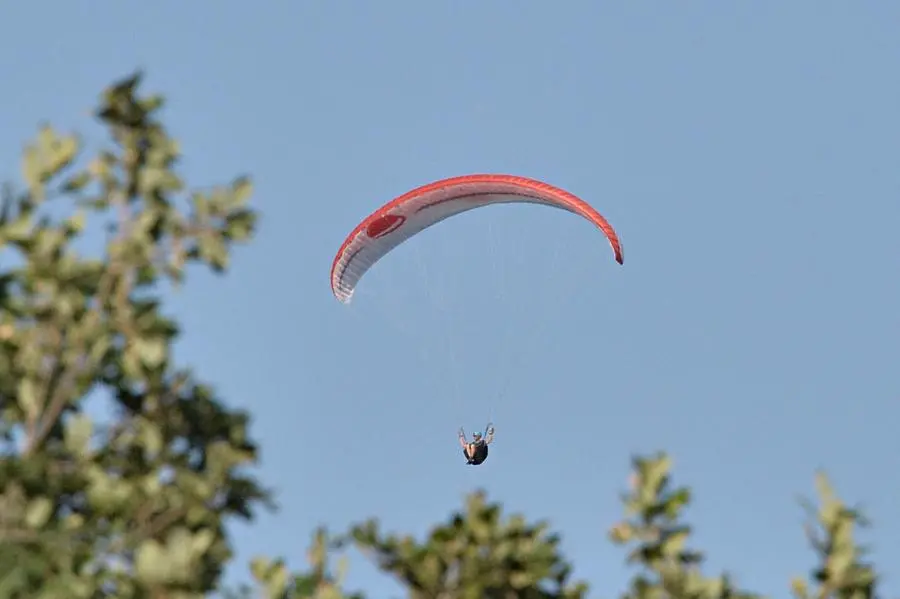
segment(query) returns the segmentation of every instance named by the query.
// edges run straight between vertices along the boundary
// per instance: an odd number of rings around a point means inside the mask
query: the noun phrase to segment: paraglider
[[[460,428],[458,435],[460,446],[462,447],[464,457],[466,457],[468,465],[481,465],[487,458],[489,453],[488,446],[493,442],[494,434],[494,428],[492,424],[488,424],[485,429],[486,433],[486,437],[482,438],[481,432],[473,432],[473,442],[467,442],[464,430]]]
[[[472,209],[501,203],[528,203],[544,205],[568,211],[585,218],[599,228],[607,238],[618,263],[623,264],[623,252],[616,232],[601,214],[575,195],[546,183],[518,176],[494,174],[475,174],[446,179],[419,187],[387,203],[362,221],[343,242],[334,259],[331,271],[331,287],[336,298],[343,303],[349,303],[361,278],[378,261],[403,242],[427,228],[445,219]]]
[[[623,251],[616,232],[603,216],[583,200],[564,190],[540,181],[518,176],[498,174],[473,174],[445,179],[416,188],[385,204],[358,224],[342,243],[333,261],[331,272],[331,286],[334,296],[344,304],[350,303],[359,281],[372,266],[402,243],[424,230],[446,219],[470,210],[495,204],[514,203],[538,204],[568,211],[589,221],[604,233],[613,251],[614,258],[619,264],[623,264]],[[490,424],[486,429],[486,438],[476,432],[472,442],[467,441],[463,429],[459,430],[459,442],[468,465],[480,465],[488,458],[488,445],[493,442],[494,430]]]

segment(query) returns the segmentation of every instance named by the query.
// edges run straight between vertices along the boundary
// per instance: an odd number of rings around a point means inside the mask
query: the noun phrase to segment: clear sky
[[[97,138],[87,114],[102,86],[140,65],[149,71],[148,88],[169,95],[168,122],[185,147],[184,175],[201,186],[247,171],[255,177],[263,219],[257,243],[240,250],[227,280],[198,275],[172,305],[188,328],[178,354],[216,384],[229,403],[251,409],[264,455],[260,476],[277,491],[281,512],[235,530],[240,563],[259,552],[284,555],[299,567],[311,530],[321,522],[337,528],[376,514],[390,530],[420,533],[459,505],[463,493],[481,487],[511,510],[551,520],[581,575],[607,598],[622,589],[629,573],[604,533],[620,514],[618,501],[632,453],[665,448],[675,456],[677,480],[695,487],[696,543],[711,553],[711,568],[730,567],[743,585],[783,598],[789,575],[805,573],[813,561],[802,536],[797,495],[811,493],[814,469],[825,466],[844,495],[865,505],[877,528],[869,540],[894,595],[900,590],[900,367],[900,167],[900,3],[797,0],[790,2],[602,2],[598,0],[461,2],[121,2],[7,2],[0,10],[2,178],[17,177],[17,152],[42,118]],[[616,226],[625,248],[625,266],[616,265],[602,234],[572,215],[539,207],[496,207],[447,221],[402,247],[368,274],[349,308],[331,297],[328,274],[333,254],[353,225],[381,203],[430,180],[472,172],[508,172],[546,180],[586,198]],[[480,468],[465,468],[455,440],[457,427],[479,428],[490,418],[498,427],[491,459]],[[383,598],[396,587],[354,558],[349,582]],[[242,563],[231,579],[246,579]]]

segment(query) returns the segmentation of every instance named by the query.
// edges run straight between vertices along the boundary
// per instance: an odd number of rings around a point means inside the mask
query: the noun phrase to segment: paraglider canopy
[[[525,203],[540,204],[569,211],[590,221],[606,235],[618,263],[623,264],[623,253],[617,234],[604,217],[587,203],[571,193],[543,182],[519,176],[496,174],[475,174],[446,179],[419,187],[387,203],[365,219],[352,231],[341,246],[334,260],[331,272],[332,291],[340,302],[349,303],[360,279],[375,263],[407,239],[442,220],[469,210],[494,204],[509,203]]]

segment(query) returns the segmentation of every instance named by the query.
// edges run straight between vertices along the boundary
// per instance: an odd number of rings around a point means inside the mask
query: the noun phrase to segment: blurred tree
[[[486,503],[484,495],[478,492],[469,496],[466,511],[453,516],[448,523],[434,528],[425,543],[419,543],[409,536],[400,537],[381,534],[377,523],[373,520],[352,528],[351,536],[357,547],[371,556],[382,570],[393,575],[407,588],[411,599],[442,598],[477,599],[551,599],[580,599],[586,596],[587,584],[569,582],[571,568],[562,557],[558,548],[559,537],[549,533],[547,523],[528,524],[523,516],[517,515],[503,519],[500,505]]]
[[[0,212],[0,236],[6,267],[0,274],[0,444],[0,597],[200,597],[215,587],[231,553],[224,526],[229,517],[251,518],[254,506],[267,500],[266,492],[242,469],[256,460],[256,447],[247,435],[248,415],[223,407],[210,387],[172,363],[170,350],[179,326],[161,311],[160,283],[181,281],[189,263],[204,263],[220,273],[226,268],[232,244],[250,239],[257,217],[247,206],[251,185],[243,177],[224,187],[183,197],[183,184],[175,169],[180,150],[158,119],[162,97],[138,97],[139,74],[108,88],[96,113],[114,142],[87,160],[81,160],[79,139],[44,126],[23,153],[23,191],[7,187]],[[92,218],[107,226],[108,238],[100,256],[80,255],[74,246]],[[84,408],[88,396],[107,397],[115,407],[109,422],[94,422]]]
[[[623,497],[627,517],[611,528],[609,535],[615,544],[633,546],[627,562],[640,566],[641,572],[633,578],[630,589],[622,595],[623,599],[689,598],[694,599],[752,599],[762,595],[738,589],[728,575],[704,576],[700,568],[704,560],[703,553],[688,548],[691,527],[683,522],[683,512],[691,500],[690,490],[685,487],[671,488],[670,472],[671,460],[665,454],[635,459],[628,492]],[[804,502],[809,512],[813,514],[816,522],[808,527],[808,535],[822,563],[812,574],[817,586],[813,591],[801,578],[792,582],[794,593],[798,599],[875,599],[875,576],[871,566],[858,561],[863,553],[853,540],[854,527],[865,522],[859,512],[845,507],[835,496],[825,476],[820,474],[817,479],[820,507],[817,511],[812,502]]]
[[[221,589],[222,573],[233,557],[225,525],[234,518],[251,519],[256,507],[271,506],[268,494],[248,470],[258,459],[245,412],[226,408],[191,371],[173,364],[170,349],[180,329],[162,310],[162,288],[183,283],[187,265],[199,263],[224,273],[233,244],[250,240],[258,217],[248,206],[252,186],[246,177],[206,192],[186,193],[176,168],[180,151],[159,120],[162,97],[138,95],[139,73],[108,88],[96,113],[113,142],[90,159],[82,159],[79,139],[44,126],[23,153],[21,190],[8,186],[0,200],[0,247],[5,265],[0,280],[0,599],[101,599],[192,599],[216,595],[233,599],[364,599],[341,589],[346,563],[331,564],[334,554],[351,545],[400,583],[411,599],[580,599],[588,596],[588,585],[570,580],[571,566],[560,554],[559,539],[544,522],[530,523],[521,515],[506,516],[479,491],[469,496],[465,509],[431,530],[425,540],[383,533],[375,519],[365,522],[334,538],[323,529],[314,533],[306,569],[293,573],[283,560],[259,556],[249,565],[251,584],[232,589]],[[630,548],[627,561],[638,569],[622,599],[752,599],[760,596],[741,589],[726,575],[703,574],[704,554],[689,547],[690,529],[682,516],[691,498],[688,487],[672,488],[668,456],[636,457],[628,491],[624,494],[625,518],[609,531],[613,542]],[[820,562],[808,580],[798,578],[790,585],[796,599],[875,599],[877,575],[853,537],[864,518],[837,498],[823,474],[817,477],[818,505],[807,502],[807,536]],[[106,225],[108,237],[99,256],[81,255],[74,246],[91,223]],[[106,397],[113,407],[108,418],[95,422],[85,408],[89,397]]]

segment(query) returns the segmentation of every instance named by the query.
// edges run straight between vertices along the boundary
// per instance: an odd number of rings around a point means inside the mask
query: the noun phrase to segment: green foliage
[[[875,590],[877,578],[873,565],[862,561],[866,551],[854,541],[856,527],[867,526],[867,522],[860,510],[848,508],[836,495],[828,479],[822,472],[816,476],[816,485],[819,498],[819,506],[807,501],[803,502],[810,519],[805,526],[808,541],[819,559],[819,564],[812,572],[813,588],[801,578],[795,579],[792,584],[794,594],[797,599],[864,599],[876,597]]]
[[[705,559],[701,552],[689,549],[690,526],[683,522],[683,512],[690,502],[690,490],[685,487],[671,488],[670,474],[671,460],[665,453],[650,457],[635,459],[629,492],[623,498],[627,517],[612,527],[609,534],[615,544],[634,547],[627,558],[630,563],[639,565],[643,571],[632,580],[631,589],[623,595],[623,599],[652,599],[665,597],[699,599],[749,599],[763,596],[738,589],[727,575],[704,576],[699,569]],[[817,481],[820,506],[817,510],[812,502],[803,502],[814,519],[807,527],[807,535],[821,562],[812,575],[817,588],[813,589],[802,579],[795,579],[792,584],[797,599],[871,599],[875,597],[875,576],[872,566],[858,561],[864,552],[853,541],[854,528],[865,521],[859,511],[846,508],[836,497],[825,476],[819,473]]]
[[[546,522],[530,524],[519,514],[503,518],[499,504],[488,504],[480,491],[469,496],[466,511],[453,515],[447,523],[434,527],[423,543],[411,537],[384,534],[374,519],[352,527],[345,537],[330,542],[323,530],[316,533],[310,554],[312,567],[305,576],[289,575],[284,563],[259,560],[253,564],[254,577],[269,593],[261,596],[294,599],[303,597],[361,599],[363,595],[340,592],[341,575],[332,576],[327,569],[328,552],[351,544],[364,553],[384,572],[398,580],[411,599],[438,598],[513,598],[588,597],[588,584],[568,582],[570,567],[558,552],[559,537],[549,533]],[[764,596],[741,588],[726,574],[708,575],[703,573],[704,553],[690,547],[691,526],[685,522],[684,513],[691,500],[690,489],[671,485],[671,459],[664,454],[635,458],[627,492],[623,496],[624,518],[610,528],[609,537],[616,544],[629,549],[626,562],[638,570],[621,599],[756,599]],[[853,541],[855,528],[865,522],[859,511],[848,508],[838,499],[822,474],[817,477],[818,503],[804,502],[812,520],[807,527],[808,538],[820,561],[809,582],[798,578],[792,584],[796,599],[876,599],[876,578],[872,565],[861,561],[866,552]]]
[[[691,527],[683,522],[683,512],[691,500],[690,490],[685,487],[671,488],[670,474],[671,460],[665,454],[646,458],[635,458],[629,491],[623,498],[627,517],[611,529],[610,537],[615,544],[633,546],[628,556],[628,563],[641,565],[644,571],[633,579],[630,590],[622,596],[627,599],[654,599],[662,597],[681,597],[695,599],[754,599],[760,596],[736,589],[727,575],[705,577],[700,570],[704,557],[702,552],[688,548]]]
[[[0,464],[0,597],[202,597],[215,588],[232,551],[224,527],[229,518],[250,518],[256,505],[268,499],[264,490],[244,470],[256,460],[257,448],[247,435],[248,415],[223,407],[211,388],[172,362],[170,348],[180,329],[162,310],[159,282],[180,282],[189,263],[205,264],[218,272],[226,268],[233,243],[250,239],[257,215],[247,207],[251,186],[245,177],[207,193],[179,196],[185,186],[177,172],[178,147],[159,120],[162,97],[138,95],[139,74],[111,86],[103,95],[97,114],[114,144],[84,159],[79,139],[44,125],[25,149],[22,164],[23,191],[7,188],[0,214],[0,242],[19,265],[0,272],[0,403],[4,457]],[[110,232],[101,256],[80,255],[74,246],[93,219]],[[106,396],[116,407],[112,423],[95,423],[83,410],[88,394]],[[54,211],[41,210],[50,201],[60,204]],[[193,210],[182,208],[189,198]]]
[[[332,557],[349,546],[360,551],[405,588],[410,599],[572,599],[588,597],[588,584],[570,580],[571,570],[546,522],[530,522],[520,514],[507,516],[481,492],[470,495],[464,509],[433,529],[424,540],[382,532],[376,519],[355,525],[345,534],[333,538],[323,529],[314,533],[306,568],[294,572],[281,558],[257,557],[249,566],[249,585],[223,590],[221,578],[233,555],[226,524],[235,519],[251,519],[256,509],[270,504],[268,494],[248,469],[257,461],[257,447],[248,434],[248,414],[224,407],[211,386],[173,361],[171,348],[181,329],[163,310],[162,284],[182,285],[191,264],[225,273],[234,244],[252,239],[258,216],[248,205],[253,187],[246,176],[204,192],[190,192],[178,173],[179,148],[159,120],[163,97],[139,95],[140,76],[135,74],[105,91],[96,115],[112,143],[85,157],[80,139],[44,125],[22,154],[22,190],[8,185],[0,199],[0,245],[12,259],[0,279],[0,598],[47,599],[194,599],[214,594],[235,599],[363,599],[364,595],[343,590],[347,564]],[[611,541],[628,549],[627,562],[637,570],[622,599],[749,599],[761,596],[741,588],[726,574],[704,574],[704,554],[691,546],[691,528],[683,516],[691,500],[690,489],[671,485],[670,458],[662,454],[635,459],[629,488],[623,497],[625,517],[610,529]],[[817,477],[818,504],[807,502],[807,536],[819,562],[807,580],[799,577],[791,585],[796,599],[875,599],[878,576],[854,536],[865,519],[838,499],[823,474]],[[93,225],[109,232],[100,256],[81,255],[74,246]],[[87,396],[105,396],[115,407],[110,422],[94,422],[84,409]]]
[[[373,520],[354,527],[350,533],[358,548],[371,555],[381,569],[394,575],[410,592],[410,597],[414,599],[433,597],[458,597],[462,599],[517,597],[525,599],[576,599],[585,597],[587,586],[583,583],[569,583],[570,567],[561,556],[558,546],[560,537],[548,533],[549,526],[545,523],[529,524],[521,514],[502,519],[500,504],[487,504],[483,493],[475,493],[469,497],[466,511],[452,516],[449,522],[433,529],[423,544],[408,536],[399,537],[380,533],[377,522]]]
[[[302,574],[291,573],[283,560],[274,560],[264,557],[257,557],[250,564],[251,575],[262,595],[269,599],[365,599],[361,593],[345,593],[341,588],[341,583],[347,568],[345,559],[340,560],[337,574],[332,573],[329,566],[329,551],[341,547],[341,541],[330,539],[325,528],[314,532],[313,540],[308,552],[310,569]]]

